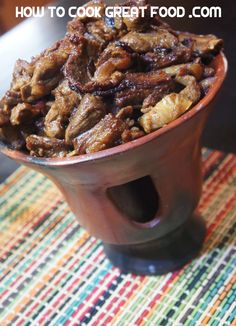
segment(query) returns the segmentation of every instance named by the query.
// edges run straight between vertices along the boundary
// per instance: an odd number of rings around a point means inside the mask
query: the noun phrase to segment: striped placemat
[[[208,231],[206,240],[200,256],[180,271],[159,277],[144,277],[132,275],[124,275],[105,258],[100,241],[91,237],[80,227],[60,194],[50,181],[33,171],[23,168],[18,169],[0,188],[0,325],[122,325],[126,326],[141,325],[236,325],[236,277],[235,273],[236,261],[235,231],[236,201],[236,156],[204,150],[203,155],[204,190],[199,209],[207,222]]]

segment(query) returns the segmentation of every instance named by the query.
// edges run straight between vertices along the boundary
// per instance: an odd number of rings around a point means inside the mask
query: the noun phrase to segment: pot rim
[[[178,118],[167,125],[155,131],[136,140],[131,141],[125,144],[122,144],[96,153],[79,155],[74,157],[60,158],[44,158],[34,157],[24,153],[20,151],[11,149],[2,143],[0,141],[0,152],[1,152],[10,158],[18,161],[24,164],[31,164],[45,166],[64,166],[73,165],[73,164],[90,162],[108,158],[118,155],[138,147],[147,143],[179,126],[183,123],[191,119],[207,106],[214,99],[221,87],[225,79],[228,69],[228,63],[226,58],[223,52],[222,52],[216,56],[213,63],[216,69],[216,80],[213,85],[210,89],[206,96],[199,101],[194,107],[182,115]]]

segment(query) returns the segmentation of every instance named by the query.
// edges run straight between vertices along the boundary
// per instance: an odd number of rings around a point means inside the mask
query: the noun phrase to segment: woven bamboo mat
[[[23,167],[17,170],[0,188],[0,325],[117,325],[121,326],[146,325],[236,325],[236,248],[235,244],[236,214],[236,156],[204,150],[203,159],[204,189],[199,208],[207,223],[208,232],[201,254],[182,270],[159,277],[144,277],[132,275],[125,275],[111,265],[104,255],[100,241],[98,241],[81,228],[56,188],[43,176]]]

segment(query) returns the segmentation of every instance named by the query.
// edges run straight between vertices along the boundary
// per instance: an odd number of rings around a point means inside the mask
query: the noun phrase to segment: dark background
[[[202,1],[178,0],[180,1],[173,0],[165,1],[162,0],[158,1],[150,1],[152,5],[177,6],[184,6],[189,14],[194,6],[222,6],[223,18],[206,18],[202,19],[196,18],[189,19],[188,17],[176,19],[172,19],[166,20],[176,29],[202,34],[212,33],[224,39],[225,43],[225,51],[229,64],[229,70],[227,79],[215,104],[214,110],[210,117],[205,130],[202,141],[204,146],[228,152],[236,152],[236,96],[235,85],[236,80],[235,76],[236,72],[236,1],[212,1],[208,0]],[[52,18],[45,16],[44,18],[36,19],[28,19],[9,32],[0,37],[0,96],[2,96],[9,86],[13,65],[17,58],[23,58],[28,59],[50,45],[56,40],[60,38],[64,35],[68,18]],[[16,167],[7,160],[0,156],[0,179],[4,178]],[[65,0],[61,0],[56,3],[67,8],[71,6],[79,6],[87,1]],[[28,6],[35,6],[34,2],[29,0]],[[17,6],[22,5],[21,1],[18,1]],[[115,1],[109,1],[110,5]]]

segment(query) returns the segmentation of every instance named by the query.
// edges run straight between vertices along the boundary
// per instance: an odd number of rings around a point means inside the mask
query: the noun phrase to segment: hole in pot
[[[115,206],[124,214],[132,220],[139,223],[147,223],[153,220],[155,217],[159,208],[159,197],[154,184],[150,176],[147,176],[128,183],[107,189],[108,196]]]

